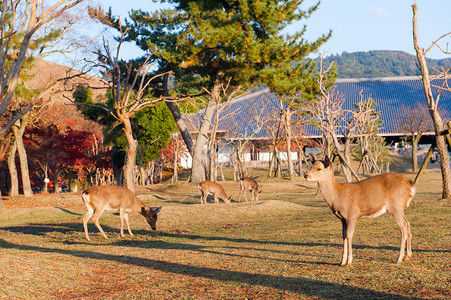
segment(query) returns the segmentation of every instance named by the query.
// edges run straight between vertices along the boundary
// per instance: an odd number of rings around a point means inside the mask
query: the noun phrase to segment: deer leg
[[[214,196],[214,200],[215,204],[218,204],[219,202],[218,196],[215,194]]]
[[[353,258],[352,249],[352,243],[354,232],[355,232],[356,220],[352,219],[351,219],[347,221],[347,228],[346,235],[348,247],[347,248],[348,252],[347,259],[347,266],[351,266]]]
[[[89,206],[87,206],[88,211],[86,213],[83,217],[83,224],[86,238],[88,241],[92,241],[91,240],[89,236],[87,224],[89,220],[92,216],[94,212],[94,210]]]
[[[125,238],[123,231],[124,223],[124,218],[125,210],[124,208],[120,208],[120,211],[119,209],[121,223],[120,232],[121,237]]]
[[[206,203],[206,199],[204,198],[206,198],[205,193],[201,191],[201,204],[202,204]]]
[[[92,217],[96,226],[104,238],[108,239],[108,238],[100,225],[99,220],[100,217],[103,213],[105,208],[103,208],[95,211]]]
[[[405,222],[407,225],[407,254],[405,260],[406,260],[410,259],[412,255],[411,242],[412,237],[411,230],[410,222],[404,217]]]
[[[239,198],[239,202],[241,202],[241,197],[244,190],[244,189],[241,188],[240,191]]]
[[[347,229],[347,223],[345,219],[343,218],[341,218],[342,225],[342,229],[343,247],[343,252],[342,259],[340,264],[341,266],[345,266],[347,264],[348,252],[347,233],[346,235]]]
[[[126,211],[124,214],[124,218],[126,222],[128,231],[131,237],[133,237],[134,236],[131,230],[129,222],[129,215]]]
[[[129,222],[129,216],[127,212],[126,213],[125,208],[121,208],[120,210],[121,228],[120,232],[121,236],[121,237],[125,238],[125,236],[123,232],[124,224],[124,220],[125,220],[129,234],[133,237],[133,234],[130,227]]]
[[[408,229],[410,225],[405,217],[403,212],[400,212],[393,214],[394,218],[400,229],[401,233],[401,240],[399,256],[396,262],[396,263],[400,263],[403,261],[404,257],[405,249],[408,238]],[[412,243],[409,240],[408,244]],[[411,253],[411,248],[410,251]]]

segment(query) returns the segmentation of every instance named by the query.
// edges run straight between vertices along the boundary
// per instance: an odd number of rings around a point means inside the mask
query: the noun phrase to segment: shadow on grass
[[[82,216],[84,214],[79,213],[71,212],[73,211],[60,207],[55,207],[55,208],[60,210],[64,212],[69,214],[78,216]]]
[[[263,245],[275,245],[313,247],[335,247],[342,248],[343,244],[329,243],[305,242],[295,242],[264,240],[256,240],[243,238],[239,238],[215,236],[207,236],[179,233],[175,233],[146,230],[132,230],[135,235],[150,236],[156,239],[160,237],[175,239],[184,239],[210,241],[223,241],[227,242]],[[56,232],[64,234],[68,234],[79,233],[81,237],[85,235],[83,229],[81,222],[79,223],[51,224],[30,224],[23,226],[0,227],[0,230],[3,231],[41,236],[50,232]],[[183,246],[176,248],[170,245],[179,243],[161,243],[156,240],[134,240],[132,238],[125,240],[121,240],[115,243],[122,246],[147,248],[176,249],[183,249]],[[398,252],[399,246],[376,246],[353,244],[353,249],[365,249],[388,250]],[[451,253],[450,249],[421,249],[415,248],[413,252],[436,253]],[[119,228],[113,228],[102,224],[102,227],[107,234],[120,236]],[[88,229],[91,235],[98,235],[99,233],[95,225],[89,222]],[[195,250],[196,245],[191,245],[195,248],[189,248],[189,244],[187,249]],[[128,233],[125,233],[128,239]],[[74,244],[79,242],[70,242]],[[276,252],[278,250],[270,250]]]
[[[87,251],[78,251],[17,244],[10,243],[0,238],[0,247],[8,249],[14,249],[26,251],[35,251],[45,253],[56,253],[75,257],[109,261],[166,272],[228,282],[233,282],[244,284],[265,286],[271,288],[293,292],[314,297],[333,299],[418,299],[421,298],[407,297],[385,292],[379,292],[357,287],[353,287],[341,284],[309,279],[300,277],[286,277],[237,271],[223,270],[213,268],[189,265],[145,258],[122,255],[117,255]]]

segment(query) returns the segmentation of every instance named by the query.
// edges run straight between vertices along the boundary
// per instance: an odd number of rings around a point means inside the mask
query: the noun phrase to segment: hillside
[[[405,76],[413,76],[420,75],[420,71],[415,64],[415,56],[401,51],[390,51],[374,50],[376,51],[360,52],[355,52],[351,53],[345,52],[339,55],[331,55],[324,58],[323,65],[329,65],[333,60],[336,65],[338,72],[338,78],[367,78],[382,77]],[[427,59],[427,61],[431,71],[435,68],[439,68],[443,67],[448,70],[451,66],[451,58],[445,59]]]
[[[29,72],[30,79],[25,84],[30,88],[37,89],[42,88],[51,83],[54,82],[49,90],[43,95],[47,95],[53,99],[57,103],[67,103],[68,101],[64,96],[71,98],[74,90],[78,85],[86,85],[96,88],[92,88],[94,100],[97,96],[104,95],[106,92],[107,84],[99,78],[85,74],[81,76],[74,76],[82,72],[66,66],[48,61],[44,60],[36,61],[36,64]],[[66,80],[62,80],[65,78],[69,78]]]

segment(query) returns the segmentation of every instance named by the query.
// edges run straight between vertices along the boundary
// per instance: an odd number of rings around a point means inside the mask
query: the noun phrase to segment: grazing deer
[[[258,188],[258,184],[254,179],[245,177],[246,178],[241,178],[239,181],[240,185],[240,189],[239,202],[243,193],[246,201],[247,203],[246,191],[249,191],[251,194],[251,201],[253,200],[258,201],[259,194],[261,193],[261,189],[259,192]]]
[[[108,239],[105,233],[99,223],[99,219],[105,210],[119,210],[121,222],[121,226],[120,233],[122,237],[125,237],[123,232],[124,220],[125,219],[130,236],[134,236],[130,228],[128,213],[133,212],[139,213],[143,215],[153,230],[156,230],[156,223],[161,207],[155,209],[144,206],[142,202],[138,200],[134,193],[129,190],[128,188],[111,185],[106,185],[104,186],[97,186],[89,188],[82,192],[82,199],[87,208],[87,212],[83,217],[83,222],[86,238],[90,241],[87,225],[88,221],[92,217],[96,226],[104,238]]]
[[[221,198],[224,202],[229,203],[230,203],[231,199],[231,197],[227,197],[227,196],[224,189],[220,184],[210,181],[203,181],[197,185],[201,192],[201,204],[206,204],[207,202],[207,197],[209,194],[213,194],[215,203],[219,202],[218,198]]]
[[[374,218],[383,214],[388,211],[392,214],[401,231],[401,243],[399,256],[396,262],[396,264],[408,259],[412,256],[411,245],[411,236],[410,222],[405,218],[404,209],[410,205],[415,193],[415,187],[413,182],[409,179],[401,175],[392,173],[387,173],[378,175],[359,182],[347,183],[341,184],[336,182],[330,161],[327,155],[323,161],[318,160],[312,155],[313,164],[310,170],[304,176],[307,181],[314,181],[318,182],[319,188],[323,197],[335,215],[341,220],[343,229],[342,233],[343,237],[343,254],[341,262],[341,266],[351,265],[352,261],[352,241],[357,220],[363,217],[370,218]],[[407,254],[404,259],[404,252],[406,246]]]

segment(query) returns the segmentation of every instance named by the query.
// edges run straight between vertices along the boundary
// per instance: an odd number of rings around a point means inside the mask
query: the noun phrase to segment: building
[[[339,79],[334,83],[335,90],[343,95],[345,100],[344,108],[352,110],[354,105],[363,99],[368,99],[369,97],[377,103],[376,109],[380,114],[380,118],[383,122],[379,133],[389,142],[397,142],[406,134],[400,131],[397,121],[402,114],[401,106],[411,107],[426,103],[423,86],[420,78],[415,76],[410,77],[396,77],[361,79]],[[219,118],[218,135],[221,140],[219,150],[219,162],[225,162],[230,161],[230,143],[248,140],[254,143],[270,140],[279,126],[278,119],[280,115],[281,105],[277,96],[266,89],[232,100],[228,108],[221,113]],[[443,120],[451,120],[451,90],[442,90],[440,96],[439,107]],[[262,152],[254,153],[251,146],[245,156],[245,161],[269,161],[271,154]],[[320,138],[320,133],[317,129],[305,125],[302,130],[302,138],[307,139]],[[199,126],[202,115],[202,110],[199,114],[190,116],[194,126]],[[431,83],[436,86],[441,86],[444,81],[443,79],[436,79]],[[431,131],[425,134],[426,141],[435,134]],[[433,93],[437,95],[438,88],[433,87]],[[286,153],[281,153],[281,159],[286,159]],[[189,167],[191,161],[187,160],[184,165]],[[293,159],[297,159],[297,153],[292,153]],[[281,107],[285,109],[287,105],[283,103]]]

